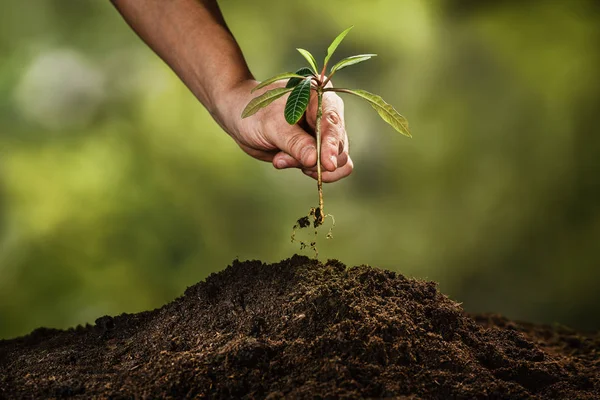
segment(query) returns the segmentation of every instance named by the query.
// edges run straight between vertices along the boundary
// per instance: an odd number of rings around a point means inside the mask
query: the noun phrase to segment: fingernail
[[[288,167],[288,166],[285,160],[281,159],[276,162],[276,167],[279,169],[284,169]]]
[[[335,156],[331,156],[330,159],[334,166],[335,169],[336,167],[336,170],[338,165],[337,161],[337,157]]]

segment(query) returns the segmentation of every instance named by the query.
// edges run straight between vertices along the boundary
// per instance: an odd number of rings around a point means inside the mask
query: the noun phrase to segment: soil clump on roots
[[[469,399],[482,398],[600,399],[600,335],[579,333],[565,328],[516,323],[495,315],[471,316],[464,313],[460,305],[438,291],[435,283],[410,279],[396,273],[365,266],[349,268],[337,261],[319,262],[305,257],[295,256],[276,264],[267,265],[258,261],[235,262],[226,269],[187,289],[182,297],[154,311],[99,318],[95,325],[63,330],[41,328],[22,338],[0,341],[0,398],[213,398],[352,398]]]

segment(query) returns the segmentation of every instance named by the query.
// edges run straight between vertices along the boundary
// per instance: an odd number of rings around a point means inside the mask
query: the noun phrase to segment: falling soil
[[[0,342],[0,398],[99,397],[106,398],[393,398],[415,399],[482,398],[600,399],[600,335],[578,333],[568,329],[516,323],[499,316],[467,316],[459,305],[438,291],[435,283],[408,279],[396,273],[363,266],[348,268],[336,260],[323,264],[305,257],[296,256],[277,264],[267,265],[257,261],[239,262],[187,289],[184,296],[157,310],[136,314],[99,318],[94,326],[79,327],[65,331],[41,328],[24,337]]]

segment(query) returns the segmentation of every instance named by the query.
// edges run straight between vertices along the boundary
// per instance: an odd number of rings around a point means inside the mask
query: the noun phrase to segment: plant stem
[[[322,109],[322,105],[323,89],[318,86],[317,91],[318,103],[317,112],[315,132],[316,134],[317,158],[317,181],[319,197],[319,215],[315,216],[317,220],[317,225],[321,225],[323,223],[325,214],[324,211],[324,206],[322,188],[322,178],[321,155],[321,127]]]

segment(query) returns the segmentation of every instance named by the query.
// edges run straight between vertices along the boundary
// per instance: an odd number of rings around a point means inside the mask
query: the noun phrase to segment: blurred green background
[[[569,325],[584,329],[600,329],[600,136],[597,128],[600,102],[600,8],[598,1],[453,1],[433,0],[321,1],[223,0],[220,6],[257,79],[304,65],[295,47],[304,47],[322,56],[333,37],[351,24],[356,26],[333,58],[371,51],[381,56],[338,74],[336,85],[378,92],[409,119],[415,139],[406,139],[385,125],[368,105],[346,97],[346,119],[356,170],[349,178],[325,187],[325,202],[337,221],[333,240],[320,239],[321,258],[337,258],[349,265],[368,264],[439,282],[442,290],[472,311],[495,311],[516,319]],[[210,273],[225,268],[234,258],[274,262],[300,251],[289,239],[293,222],[316,204],[316,184],[298,171],[278,171],[243,154],[176,77],[132,32],[107,0],[3,0],[0,23],[0,339],[23,334],[39,326],[66,327],[92,321],[102,315],[145,310],[161,306]]]

